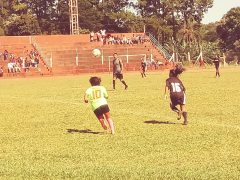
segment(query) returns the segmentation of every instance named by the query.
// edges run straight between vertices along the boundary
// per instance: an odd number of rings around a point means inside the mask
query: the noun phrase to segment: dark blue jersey
[[[174,96],[175,97],[180,97],[184,96],[184,93],[186,89],[185,88],[183,84],[179,78],[177,77],[171,77],[166,80],[166,85],[170,91],[170,97]]]

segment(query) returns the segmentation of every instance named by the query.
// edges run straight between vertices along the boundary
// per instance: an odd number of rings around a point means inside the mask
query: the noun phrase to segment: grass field
[[[111,115],[116,127],[116,134],[112,135],[104,132],[92,112],[89,105],[83,104],[83,96],[85,91],[89,86],[88,80],[90,75],[20,79],[0,79],[1,118],[0,123],[0,179],[144,179],[240,179],[240,114],[239,109],[240,69],[236,67],[221,69],[221,79],[214,78],[214,69],[187,71],[180,76],[187,90],[187,108],[189,115],[189,124],[185,126],[181,125],[182,121],[178,121],[175,114],[170,111],[168,100],[163,99],[164,87],[168,72],[151,73],[143,80],[138,73],[129,73],[124,75],[129,87],[126,92],[121,84],[118,80],[115,92],[111,90],[111,76],[107,74],[101,75],[103,84],[109,91],[109,105],[111,109]]]

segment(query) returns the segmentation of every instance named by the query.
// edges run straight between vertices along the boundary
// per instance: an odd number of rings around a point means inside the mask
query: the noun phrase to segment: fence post
[[[32,36],[29,36],[29,43],[32,44]]]
[[[50,64],[51,69],[53,66],[53,56],[51,51]]]
[[[102,52],[101,55],[102,53],[101,58],[101,62],[103,66],[104,63],[104,58],[103,54],[103,50],[102,48]]]
[[[127,47],[127,64],[129,62],[128,49]]]
[[[152,62],[153,56],[152,49],[151,50],[150,59]]]
[[[191,60],[191,56],[189,51],[188,53],[188,60],[190,63]]]
[[[76,49],[76,66],[79,66],[79,62],[78,53],[78,49]]]
[[[223,55],[223,62],[225,64],[223,64],[225,68],[226,64],[226,57],[224,52]]]
[[[108,65],[109,73],[110,75],[110,57],[108,55],[108,62],[109,60]]]

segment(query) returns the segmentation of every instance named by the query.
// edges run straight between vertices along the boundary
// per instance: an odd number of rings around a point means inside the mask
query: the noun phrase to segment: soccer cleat
[[[184,121],[182,125],[187,125],[187,121]]]
[[[125,86],[125,90],[127,90],[128,86],[126,84]]]

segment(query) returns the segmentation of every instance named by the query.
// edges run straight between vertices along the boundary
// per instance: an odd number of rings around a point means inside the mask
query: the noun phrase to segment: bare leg
[[[111,118],[110,117],[110,113],[109,112],[104,114],[107,121],[111,130],[111,133],[114,134],[115,134],[115,131],[114,124]]]
[[[123,83],[121,84],[124,84],[125,88],[125,91],[128,87],[128,86],[124,80],[123,79],[119,80]]]
[[[107,125],[105,123],[103,115],[102,115],[98,117],[99,122],[100,122],[102,127],[103,127],[104,130],[107,130]]]

